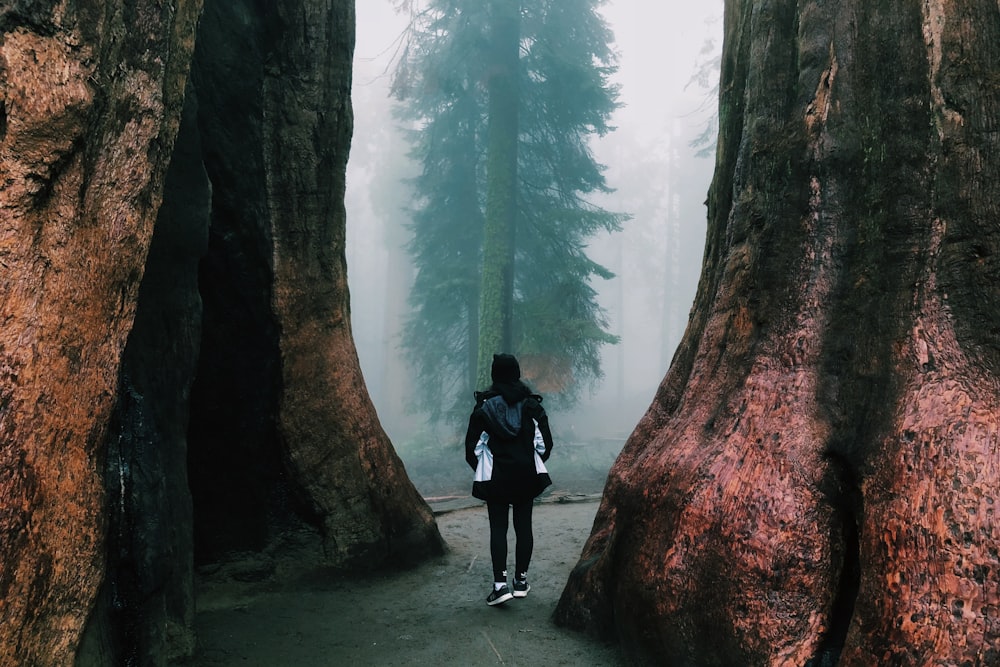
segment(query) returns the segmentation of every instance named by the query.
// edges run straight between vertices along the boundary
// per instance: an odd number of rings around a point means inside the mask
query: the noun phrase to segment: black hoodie
[[[510,501],[534,497],[541,491],[534,464],[534,437],[536,423],[546,447],[541,455],[543,461],[548,460],[552,447],[552,438],[547,416],[541,405],[542,397],[532,394],[528,387],[518,380],[505,382],[495,382],[487,392],[476,392],[477,404],[470,417],[465,443],[467,464],[475,471],[478,461],[475,455],[475,448],[483,431],[489,434],[489,446],[493,456],[493,475],[487,500]]]

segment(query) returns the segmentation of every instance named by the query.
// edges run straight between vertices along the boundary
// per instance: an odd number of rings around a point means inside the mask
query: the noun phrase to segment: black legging
[[[490,549],[495,582],[506,581],[508,514],[509,503],[487,503],[490,528]],[[533,540],[531,520],[533,501],[529,500],[513,504],[513,522],[516,540],[515,553],[515,573],[521,575],[527,572],[533,549]]]

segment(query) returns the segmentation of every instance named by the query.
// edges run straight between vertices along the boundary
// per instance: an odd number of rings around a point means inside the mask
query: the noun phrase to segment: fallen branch
[[[496,655],[501,664],[504,664],[504,660],[499,652],[484,630],[481,631],[484,637],[493,651]]]

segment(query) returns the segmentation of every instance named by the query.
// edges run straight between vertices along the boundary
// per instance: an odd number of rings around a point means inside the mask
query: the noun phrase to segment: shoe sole
[[[514,597],[511,593],[506,593],[506,594],[494,600],[490,601],[488,599],[487,604],[490,606],[496,606],[502,604],[507,601],[508,601]]]
[[[526,590],[522,591],[515,590],[513,593],[513,597],[518,598],[523,598],[527,597],[528,593],[530,590],[530,585]]]

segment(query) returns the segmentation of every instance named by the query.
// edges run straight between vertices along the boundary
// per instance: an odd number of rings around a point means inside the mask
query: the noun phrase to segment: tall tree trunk
[[[444,550],[430,509],[413,487],[381,426],[365,386],[351,332],[345,249],[345,174],[353,127],[350,99],[354,28],[353,0],[284,0],[264,6],[254,0],[209,0],[201,23],[192,79],[197,90],[205,165],[213,185],[212,229],[200,284],[205,304],[201,363],[192,396],[189,474],[194,502],[196,559],[203,562],[224,559],[232,551],[263,550],[276,542],[282,532],[308,522],[322,531],[328,563],[341,567],[368,568],[417,560]]]
[[[477,375],[479,387],[489,386],[492,355],[499,352],[513,352],[512,326],[517,182],[518,136],[518,84],[520,37],[520,0],[490,0],[491,40],[491,57],[487,74],[489,126],[487,165],[487,193],[485,223],[483,239],[483,263],[480,307]]]
[[[277,30],[272,57],[266,62],[263,85],[263,153],[267,200],[267,219],[273,244],[273,307],[280,332],[281,377],[282,387],[278,429],[296,487],[300,488],[322,522],[328,561],[352,567],[411,562],[442,551],[444,546],[429,508],[412,485],[379,422],[365,386],[351,332],[345,249],[345,174],[353,126],[350,97],[354,32],[354,1],[282,0],[276,3]]]
[[[1000,268],[996,202],[1000,193],[1000,8],[994,0],[810,2],[731,0],[726,5],[717,169],[711,190],[705,262],[689,328],[657,395],[612,469],[593,531],[555,611],[558,622],[616,636],[635,662],[685,665],[844,664],[995,664],[1000,658],[998,526],[994,515],[1000,406]]]
[[[140,0],[127,6],[94,2],[68,3],[54,1],[6,4],[0,11],[0,263],[0,593],[0,665],[70,665],[104,572],[103,441],[114,400],[120,358],[135,311],[136,296],[160,200],[164,174],[176,135],[200,0],[180,0],[170,3]]]
[[[465,306],[466,308],[469,334],[467,355],[468,363],[465,379],[468,390],[464,392],[461,398],[465,399],[464,407],[468,408],[470,399],[479,384],[479,342],[480,294],[479,290],[472,289],[468,290]]]

